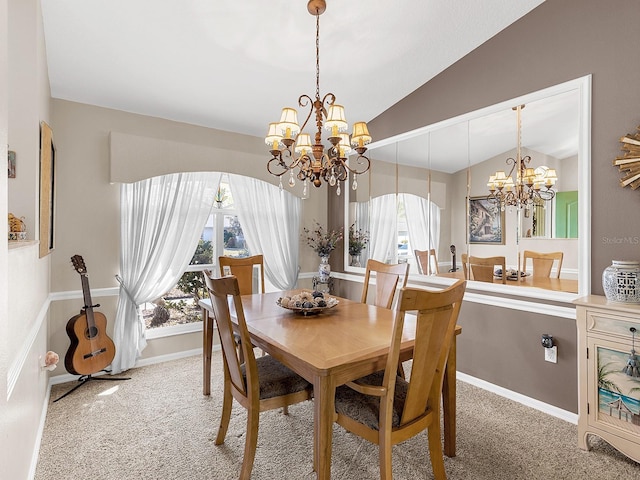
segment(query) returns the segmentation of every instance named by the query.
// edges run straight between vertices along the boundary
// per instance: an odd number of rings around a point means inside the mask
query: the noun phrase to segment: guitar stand
[[[94,377],[90,374],[88,375],[81,375],[77,381],[81,383],[79,383],[70,390],[64,394],[53,401],[54,403],[62,399],[70,394],[74,391],[86,384],[88,382],[93,380],[104,381],[115,381],[128,380],[132,378],[128,377],[121,377],[117,378],[109,377]],[[108,373],[111,372],[105,370],[101,370]]]

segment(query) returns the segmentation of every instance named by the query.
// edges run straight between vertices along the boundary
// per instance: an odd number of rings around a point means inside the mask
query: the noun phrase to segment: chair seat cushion
[[[336,388],[335,408],[337,413],[347,416],[375,430],[379,430],[380,401],[380,397],[362,394],[345,385]],[[408,382],[397,375],[394,396],[394,406],[392,416],[392,427],[399,427],[408,388]],[[359,383],[381,387],[384,375],[384,371],[380,371],[361,378],[356,381]]]
[[[311,388],[312,386],[308,381],[294,372],[270,355],[264,355],[256,359],[260,390],[260,399],[266,399],[298,392]],[[246,383],[246,372],[244,363],[241,368]]]

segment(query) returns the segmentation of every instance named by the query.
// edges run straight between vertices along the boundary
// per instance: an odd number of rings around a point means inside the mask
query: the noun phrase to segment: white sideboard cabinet
[[[579,447],[586,450],[590,448],[588,435],[597,435],[636,462],[640,462],[640,378],[629,376],[623,370],[628,363],[632,347],[632,329],[635,329],[635,345],[636,353],[640,358],[640,305],[608,302],[605,297],[592,295],[574,300],[577,307],[579,398],[578,442]]]

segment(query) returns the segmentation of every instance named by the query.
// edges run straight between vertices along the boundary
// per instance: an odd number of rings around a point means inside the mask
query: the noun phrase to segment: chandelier
[[[503,170],[497,171],[489,177],[488,186],[490,193],[487,197],[489,201],[499,204],[502,211],[508,206],[516,206],[523,207],[527,210],[535,204],[541,204],[554,198],[555,192],[552,188],[558,179],[555,169],[548,168],[543,166],[534,169],[530,166],[531,160],[530,156],[521,157],[521,111],[525,105],[520,105],[512,108],[517,112],[517,141],[516,158],[507,158],[506,163],[512,166],[507,176]],[[515,183],[513,179],[514,170],[516,174]]]
[[[351,138],[347,132],[348,128],[343,106],[335,103],[336,99],[334,93],[327,93],[321,100],[319,85],[319,18],[326,8],[326,0],[309,0],[307,7],[309,13],[316,16],[316,85],[315,100],[305,94],[299,96],[298,103],[301,108],[309,107],[309,111],[303,125],[299,127],[296,109],[289,107],[283,108],[279,122],[270,123],[265,141],[269,146],[272,157],[267,164],[267,170],[273,175],[279,177],[279,186],[282,190],[282,176],[289,171],[289,187],[295,186],[295,176],[303,183],[303,196],[307,197],[309,182],[317,187],[321,186],[323,180],[331,186],[337,186],[336,192],[339,196],[341,192],[340,183],[346,181],[349,172],[353,175],[352,189],[357,190],[357,176],[369,170],[370,160],[364,155],[371,140],[366,122],[358,122],[354,124]],[[315,143],[311,144],[311,135],[303,132],[314,111],[316,124]],[[328,142],[332,145],[326,149],[322,143],[322,131],[323,125],[329,132]],[[348,163],[347,158],[353,149],[357,153],[357,157]]]

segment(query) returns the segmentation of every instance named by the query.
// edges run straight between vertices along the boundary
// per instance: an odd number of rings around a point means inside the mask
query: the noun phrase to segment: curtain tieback
[[[128,289],[127,289],[123,280],[117,273],[115,277],[119,284],[122,289],[125,293],[129,299],[136,307],[137,309],[137,303],[135,299]]]

